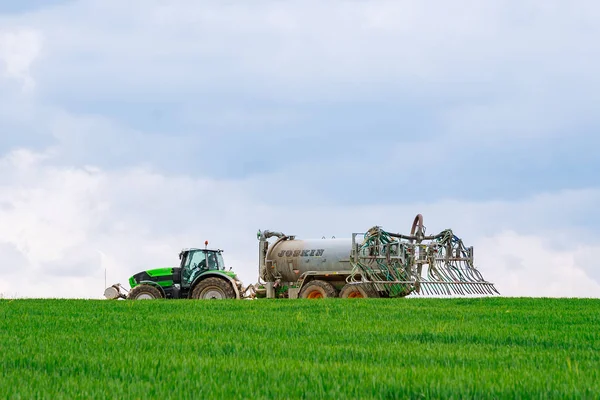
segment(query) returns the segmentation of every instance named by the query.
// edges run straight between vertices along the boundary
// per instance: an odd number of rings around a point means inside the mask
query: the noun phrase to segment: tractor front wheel
[[[210,277],[198,283],[192,292],[191,299],[231,299],[236,298],[236,295],[231,284],[223,279],[215,277]]]
[[[127,299],[136,300],[143,300],[158,299],[163,298],[162,294],[159,289],[153,286],[146,284],[142,284],[137,286],[130,290],[127,296]]]

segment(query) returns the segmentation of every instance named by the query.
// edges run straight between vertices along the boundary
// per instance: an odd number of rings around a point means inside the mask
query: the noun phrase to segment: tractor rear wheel
[[[127,296],[127,299],[136,300],[143,300],[158,299],[163,298],[162,294],[159,289],[153,286],[146,284],[142,284],[137,286],[130,290]]]
[[[373,288],[371,284],[357,284],[353,285],[347,284],[341,289],[340,294],[340,298],[376,298],[380,297],[378,292]]]
[[[320,280],[313,280],[306,284],[302,289],[299,294],[299,298],[310,299],[329,298],[333,298],[337,297],[338,293],[336,288],[328,282]]]
[[[221,278],[213,277],[209,277],[198,283],[192,292],[191,299],[232,299],[237,297],[230,283]]]

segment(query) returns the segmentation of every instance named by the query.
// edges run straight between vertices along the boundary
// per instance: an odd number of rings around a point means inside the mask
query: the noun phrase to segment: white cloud
[[[497,282],[502,295],[509,296],[525,296],[531,294],[536,296],[561,297],[600,297],[600,281],[597,269],[581,260],[581,255],[599,251],[598,247],[579,245],[575,243],[567,250],[557,250],[544,243],[544,238],[532,235],[522,235],[509,231],[503,231],[492,237],[478,240],[475,247],[477,253],[476,258],[477,265],[484,266],[487,272],[485,278],[493,282]]]
[[[592,38],[600,35],[598,23],[600,8],[596,2],[554,2],[548,4],[532,1],[519,3],[458,1],[372,1],[368,2],[264,1],[248,4],[241,2],[144,1],[127,3],[90,0],[76,2],[28,16],[26,20],[44,29],[49,48],[47,84],[71,84],[71,90],[92,91],[108,96],[116,85],[125,91],[179,93],[194,88],[214,87],[215,83],[259,90],[262,94],[297,99],[344,98],[348,90],[377,97],[384,87],[438,98],[451,90],[453,97],[466,93],[475,96],[492,92],[504,94],[514,89],[543,94],[557,80],[576,79],[580,88],[599,85],[596,71],[600,50]],[[155,81],[151,87],[145,84],[149,80]]]
[[[0,29],[0,77],[4,77],[17,80],[22,86],[23,90],[28,91],[33,89],[35,85],[35,81],[31,75],[31,66],[40,54],[42,47],[42,36],[36,29],[24,29],[11,30],[5,31]]]
[[[408,232],[414,213],[423,212],[429,233],[450,227],[469,244],[475,244],[476,262],[484,277],[496,283],[503,294],[530,296],[597,296],[598,283],[590,273],[590,266],[580,261],[594,251],[592,246],[572,240],[559,250],[550,247],[554,227],[520,233],[519,229],[562,207],[574,207],[568,217],[593,204],[600,194],[596,191],[587,191],[549,194],[518,202],[463,203],[449,202],[353,207],[319,206],[295,207],[273,206],[252,192],[253,181],[219,181],[181,176],[167,176],[151,170],[139,168],[109,172],[91,168],[52,167],[52,156],[37,154],[22,150],[9,155],[0,162],[0,173],[11,178],[0,189],[0,256],[5,262],[2,269],[20,272],[7,275],[0,290],[7,296],[17,292],[19,296],[77,296],[100,298],[106,267],[110,281],[125,283],[130,275],[141,270],[175,264],[179,248],[199,245],[208,239],[212,246],[224,248],[227,262],[238,271],[246,284],[256,282],[256,232],[258,228],[280,230],[306,238],[326,236],[347,237],[354,231],[363,231],[374,225],[382,225],[390,231]],[[513,227],[513,232],[505,232],[507,225]],[[557,219],[558,227],[566,221]]]

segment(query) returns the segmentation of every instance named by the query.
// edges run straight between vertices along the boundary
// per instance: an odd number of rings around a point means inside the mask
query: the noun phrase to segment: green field
[[[0,387],[3,398],[194,398],[199,399],[230,398],[260,399],[275,398],[382,398],[597,398],[600,393],[600,300],[572,299],[527,299],[488,298],[484,299],[401,299],[209,301],[169,300],[149,301],[57,300],[0,300]]]

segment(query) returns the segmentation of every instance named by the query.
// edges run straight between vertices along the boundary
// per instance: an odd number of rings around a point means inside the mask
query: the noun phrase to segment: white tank
[[[352,269],[350,258],[352,247],[352,238],[333,239],[312,239],[302,240],[290,239],[277,242],[269,247],[266,258],[266,265],[267,273],[265,277],[268,281],[272,278],[288,282],[294,282],[305,272],[310,271],[329,272],[345,272],[349,273]],[[356,241],[360,244],[362,239],[357,237]]]

